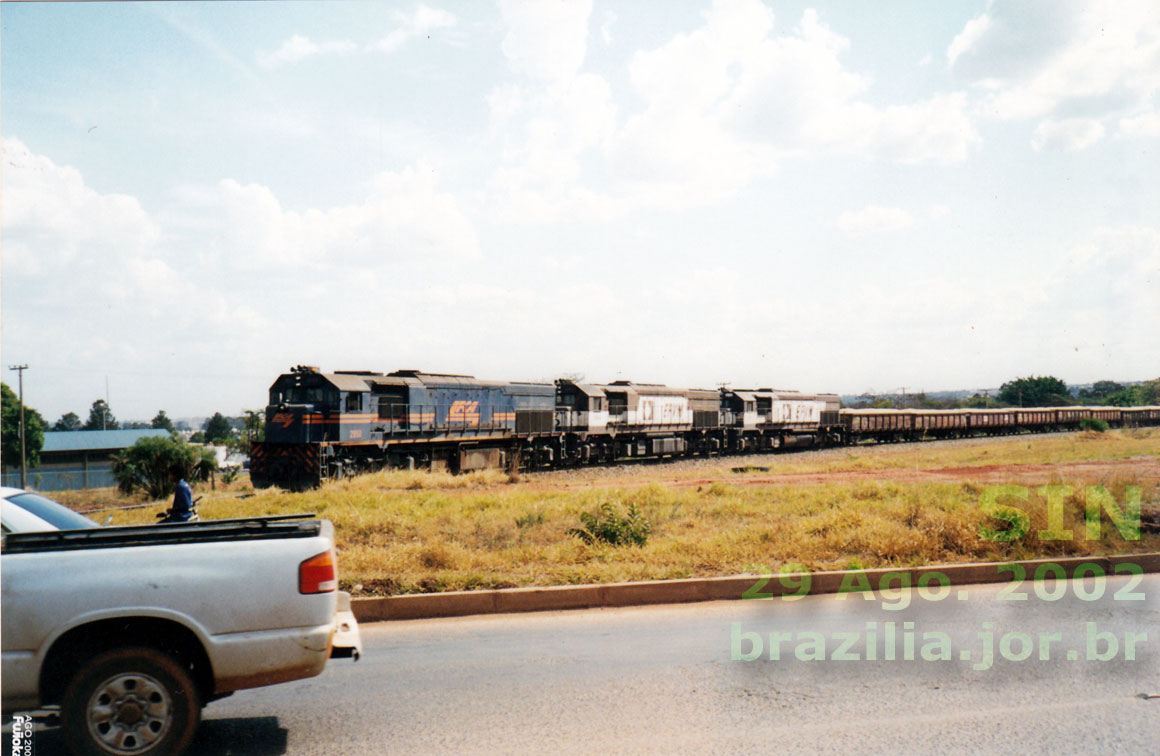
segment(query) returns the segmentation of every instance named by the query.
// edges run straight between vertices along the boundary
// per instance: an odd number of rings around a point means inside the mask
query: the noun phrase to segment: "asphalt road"
[[[687,605],[366,624],[362,629],[366,654],[361,661],[334,660],[319,678],[241,693],[208,706],[194,752],[216,756],[293,754],[630,753],[636,754],[849,753],[1156,753],[1160,737],[1160,699],[1142,696],[1160,693],[1160,576],[1148,575],[1133,586],[1126,577],[1034,585],[949,587],[947,597],[905,595],[859,594]],[[43,730],[35,738],[36,754],[59,753],[57,733]],[[775,637],[778,659],[770,659],[770,633],[786,634]]]

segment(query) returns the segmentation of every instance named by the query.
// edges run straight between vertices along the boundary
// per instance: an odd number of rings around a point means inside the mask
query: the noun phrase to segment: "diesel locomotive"
[[[1160,407],[1037,408],[941,411],[840,409],[839,396],[773,389],[685,389],[626,381],[598,384],[562,379],[549,383],[483,381],[470,376],[400,370],[387,374],[364,371],[321,372],[315,367],[299,366],[278,377],[270,389],[263,441],[252,444],[251,477],[254,487],[310,488],[328,480],[389,467],[463,471],[485,468],[532,469],[614,463],[627,460],[760,452],[792,447],[840,445],[868,440],[897,441],[1076,428],[1084,417],[1096,417],[1115,425],[1160,425]]]

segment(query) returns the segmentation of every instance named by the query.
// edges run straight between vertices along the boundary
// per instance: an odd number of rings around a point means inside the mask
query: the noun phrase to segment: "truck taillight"
[[[333,551],[328,551],[301,562],[299,569],[299,592],[303,594],[314,594],[335,591],[337,587],[337,575],[335,555]]]

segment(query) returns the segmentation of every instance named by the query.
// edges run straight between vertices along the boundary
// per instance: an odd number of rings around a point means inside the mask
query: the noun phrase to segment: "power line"
[[[188,372],[167,372],[108,370],[100,368],[88,369],[80,369],[72,367],[50,366],[39,366],[37,369],[80,374],[115,375],[123,375],[147,377],[173,378],[210,379],[216,380],[237,378],[252,379],[269,379],[270,373],[256,374],[237,373],[223,374],[196,374]]]

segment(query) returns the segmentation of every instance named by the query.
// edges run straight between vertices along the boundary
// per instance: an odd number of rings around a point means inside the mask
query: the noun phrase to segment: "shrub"
[[[621,515],[617,508],[610,502],[605,502],[594,512],[585,512],[580,515],[582,527],[569,529],[568,533],[590,544],[604,542],[615,546],[632,544],[643,546],[647,541],[651,526],[648,520],[641,515],[635,503],[628,504],[626,515]]]
[[[541,510],[533,511],[529,510],[515,519],[516,526],[522,529],[536,526],[542,524],[545,520],[545,513]]]
[[[173,494],[176,485],[170,478],[169,470],[175,463],[183,466],[185,479],[191,482],[207,480],[216,465],[216,458],[211,450],[199,449],[173,437],[151,437],[138,440],[133,446],[114,455],[112,471],[121,492],[128,495],[138,491],[155,500],[165,498]]]
[[[1102,433],[1109,429],[1109,424],[1103,419],[1089,417],[1079,420],[1078,428],[1083,431],[1092,431]]]

